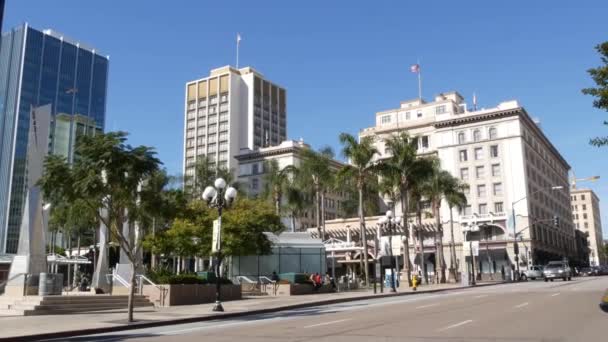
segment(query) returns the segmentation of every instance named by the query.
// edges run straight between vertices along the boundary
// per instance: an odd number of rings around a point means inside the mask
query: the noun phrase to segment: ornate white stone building
[[[439,94],[431,103],[420,99],[405,101],[397,108],[376,113],[375,126],[360,131],[360,137],[376,136],[376,146],[380,152],[379,159],[390,157],[383,139],[404,130],[417,140],[419,155],[437,155],[443,168],[469,185],[467,206],[461,210],[454,209],[451,223],[448,205],[442,205],[441,218],[444,234],[443,246],[446,265],[450,265],[450,227],[453,223],[457,258],[452,262],[463,271],[470,261],[468,243],[463,245],[465,231],[472,227],[480,229],[468,233],[466,240],[479,241],[479,253],[475,268],[484,277],[500,275],[503,269],[515,268],[518,260],[520,270],[532,265],[575,256],[574,229],[570,207],[568,175],[570,167],[539,126],[517,101],[502,102],[495,108],[472,110],[468,108],[462,96],[456,92]],[[423,221],[425,259],[430,264],[434,264],[436,247],[432,231],[437,229],[432,218]],[[413,242],[418,246],[415,236],[411,236],[409,249],[410,259],[418,263],[420,250],[414,247]],[[357,223],[352,222],[351,229],[358,232]],[[413,223],[414,231],[418,230],[414,218],[408,218]],[[396,204],[396,214],[401,216],[400,205]],[[372,236],[376,230],[367,225]],[[344,230],[337,221],[337,230]]]

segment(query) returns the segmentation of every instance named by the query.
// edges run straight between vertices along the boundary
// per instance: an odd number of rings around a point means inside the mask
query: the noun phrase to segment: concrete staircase
[[[126,309],[128,301],[128,296],[118,295],[71,295],[66,296],[31,296],[16,298],[11,298],[0,295],[0,315],[22,316],[31,315],[46,315],[71,314],[81,312],[89,312]],[[153,307],[154,305],[145,296],[135,296],[134,307]]]

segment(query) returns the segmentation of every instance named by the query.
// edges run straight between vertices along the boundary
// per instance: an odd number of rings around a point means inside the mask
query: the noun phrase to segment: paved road
[[[532,282],[494,286],[440,294],[427,294],[386,299],[361,301],[227,320],[178,325],[92,336],[73,338],[68,341],[169,341],[173,342],[190,341],[244,341],[248,342],[291,341],[339,342],[378,341],[591,341],[608,341],[608,315],[597,308],[602,294],[608,287],[608,277],[594,278],[578,278],[569,282]]]

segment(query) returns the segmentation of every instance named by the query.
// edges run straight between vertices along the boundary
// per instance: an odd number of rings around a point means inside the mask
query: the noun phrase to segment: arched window
[[[474,130],[473,135],[473,140],[476,142],[481,140],[481,133],[478,129]]]
[[[459,134],[458,132],[458,143],[461,144],[465,143],[465,134],[464,132],[460,132]]]
[[[491,127],[489,130],[489,139],[496,139],[497,137],[497,129],[495,127]]]

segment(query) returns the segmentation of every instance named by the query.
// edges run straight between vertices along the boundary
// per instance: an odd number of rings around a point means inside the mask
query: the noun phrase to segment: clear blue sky
[[[491,107],[503,100],[518,99],[530,114],[541,119],[543,129],[573,167],[577,176],[600,175],[604,179],[591,185],[602,199],[603,221],[608,228],[608,180],[606,150],[588,146],[589,136],[608,134],[601,124],[607,114],[591,108],[592,99],[581,94],[580,89],[593,84],[584,70],[599,64],[599,58],[593,48],[599,42],[608,40],[608,1],[441,1],[423,2],[387,1],[363,2],[357,6],[355,1],[154,1],[8,0],[4,29],[26,22],[37,28],[51,28],[96,47],[111,58],[106,130],[129,130],[132,143],[155,146],[169,171],[180,174],[182,161],[184,83],[205,76],[211,68],[235,63],[235,32],[242,32],[241,65],[251,65],[288,90],[288,136],[295,139],[302,137],[316,147],[328,144],[339,150],[337,135],[341,132],[357,133],[361,128],[373,125],[375,112],[396,107],[401,100],[417,97],[416,77],[408,71],[409,65],[420,59],[423,70],[423,93],[427,98],[442,91],[457,90],[469,100],[475,91],[481,106]]]

